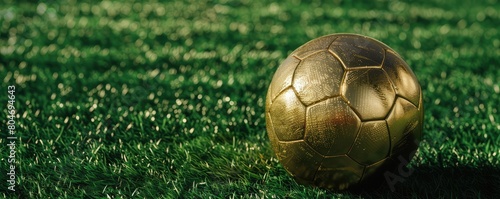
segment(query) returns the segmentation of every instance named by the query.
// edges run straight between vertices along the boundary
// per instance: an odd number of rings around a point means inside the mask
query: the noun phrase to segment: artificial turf
[[[497,28],[500,17],[500,5],[497,0],[475,1],[442,0],[428,1],[382,1],[354,2],[338,0],[329,2],[296,0],[271,4],[263,0],[245,1],[129,1],[22,1],[4,0],[0,7],[0,94],[2,133],[0,138],[2,183],[0,197],[7,198],[306,198],[500,198],[500,86],[500,34]],[[336,193],[297,184],[286,172],[273,154],[265,128],[264,103],[268,85],[277,67],[291,51],[311,39],[328,34],[345,32],[361,34],[376,38],[390,46],[406,60],[420,81],[424,95],[425,113],[424,137],[417,154],[411,164],[414,172],[391,190],[387,185],[363,191]],[[8,90],[9,85],[15,85],[16,131],[16,192],[7,189],[8,155],[7,124]]]

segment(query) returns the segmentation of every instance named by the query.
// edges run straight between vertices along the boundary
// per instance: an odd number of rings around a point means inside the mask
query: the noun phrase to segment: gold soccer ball
[[[422,137],[423,117],[422,91],[414,74],[405,61],[393,50],[381,42],[369,37],[353,34],[334,34],[317,38],[306,43],[291,53],[279,67],[274,75],[266,96],[266,126],[272,147],[278,159],[286,170],[298,183],[312,185],[332,190],[342,190],[361,184],[375,175],[399,168],[410,161],[414,154]],[[408,160],[402,162],[401,158]]]

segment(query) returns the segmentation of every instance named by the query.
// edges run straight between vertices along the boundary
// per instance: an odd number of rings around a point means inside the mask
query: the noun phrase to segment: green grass
[[[500,114],[498,108],[500,101],[500,33],[498,27],[500,5],[497,0],[479,1],[372,1],[365,3],[337,1],[330,3],[291,1],[284,3],[268,3],[262,0],[250,1],[178,1],[135,3],[131,1],[72,1],[61,3],[55,1],[39,2],[10,0],[0,4],[0,101],[2,108],[0,120],[6,124],[7,85],[16,85],[17,171],[18,182],[15,194],[7,190],[7,127],[2,124],[0,138],[2,183],[0,197],[13,198],[202,198],[381,198],[467,198],[471,197],[498,198],[500,194]],[[415,170],[404,182],[396,184],[394,193],[386,185],[366,191],[334,193],[298,184],[289,176],[274,156],[265,129],[264,98],[273,73],[282,60],[295,48],[318,36],[342,32],[357,33],[377,38],[390,46],[405,58],[419,79],[424,93],[425,113],[424,139],[412,164]]]

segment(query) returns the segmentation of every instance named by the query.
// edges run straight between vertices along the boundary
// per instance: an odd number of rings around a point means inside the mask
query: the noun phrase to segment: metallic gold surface
[[[381,172],[399,156],[409,157],[416,150],[422,136],[423,118],[422,92],[415,76],[409,67],[397,53],[381,42],[365,36],[350,34],[335,34],[321,37],[308,42],[291,53],[278,68],[269,87],[266,99],[266,125],[271,144],[279,160],[287,171],[300,183],[313,185],[332,190],[342,190],[362,182],[369,177]]]
[[[311,55],[300,62],[300,64],[296,67],[295,74],[293,81],[293,86],[297,93],[299,98],[304,104],[309,105],[318,101],[326,98],[340,95],[340,88],[343,72],[343,67],[329,67],[332,65],[336,65],[340,66],[340,62],[327,51],[323,51]]]
[[[345,89],[343,93],[353,109],[357,112],[362,120],[367,120],[384,119],[391,108],[395,98],[395,92],[392,85],[384,71],[381,69],[362,69],[358,70],[348,71],[346,74]]]
[[[281,141],[291,141],[296,140],[303,139],[304,135],[304,128],[305,112],[305,108],[296,96],[292,89],[287,89],[278,96],[273,104],[270,109],[269,113],[274,127],[274,131],[279,132],[288,132],[286,133],[280,133],[276,134],[277,138]]]
[[[347,104],[343,101],[341,97],[335,97],[317,103],[308,107],[305,123],[306,127],[304,140],[314,149],[323,155],[330,156],[346,154],[349,150],[356,136],[356,134],[361,123],[360,119],[356,115]]]

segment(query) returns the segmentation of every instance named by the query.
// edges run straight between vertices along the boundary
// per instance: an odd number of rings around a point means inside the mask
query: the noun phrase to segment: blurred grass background
[[[381,198],[469,198],[473,197],[498,198],[500,183],[500,116],[498,108],[500,101],[500,34],[498,30],[500,4],[496,0],[474,1],[470,0],[384,1],[355,2],[338,0],[328,2],[295,0],[271,3],[261,0],[249,1],[129,1],[22,1],[4,0],[0,5],[0,72],[1,104],[7,103],[7,85],[16,85],[18,155],[16,193],[7,190],[6,175],[2,175],[1,197],[10,198],[246,198]],[[274,157],[265,130],[264,97],[273,74],[280,63],[291,51],[311,39],[328,34],[345,32],[361,34],[376,38],[390,46],[405,58],[419,79],[424,93],[425,113],[424,139],[412,164],[415,171],[392,191],[386,186],[358,193],[349,192],[335,193],[296,184]],[[8,171],[6,128],[2,125],[0,141],[1,155],[1,171]],[[3,106],[0,120],[6,121],[6,105]]]

